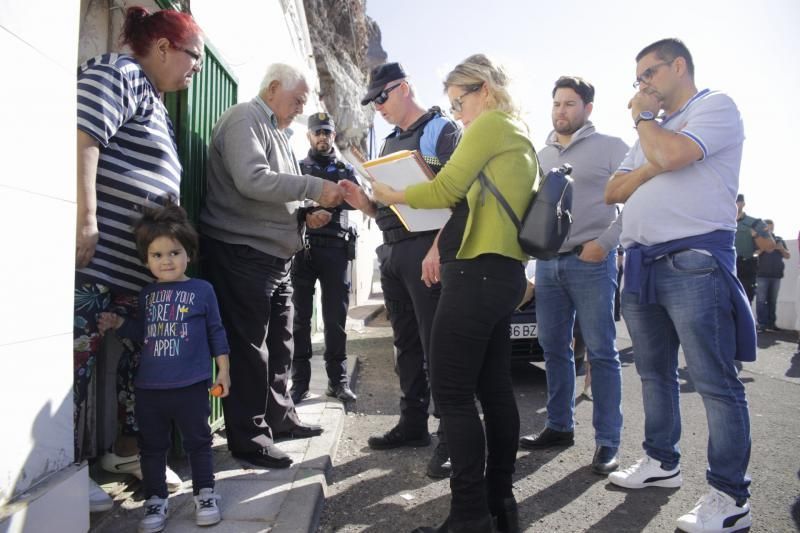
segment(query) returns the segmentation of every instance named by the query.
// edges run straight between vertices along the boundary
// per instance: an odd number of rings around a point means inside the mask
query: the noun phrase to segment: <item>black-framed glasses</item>
[[[405,82],[401,82],[391,87],[385,89],[374,98],[374,103],[378,105],[382,105],[388,100],[388,96],[390,92],[404,83]]]
[[[671,60],[669,61],[664,61],[653,65],[648,68],[638,77],[637,77],[635,82],[633,82],[633,88],[638,89],[642,83],[649,83],[652,79],[660,67],[670,65],[675,61],[676,57]]]
[[[183,52],[188,55],[192,59],[195,66],[202,68],[204,60],[204,56],[184,47],[174,46],[174,48]]]
[[[318,129],[313,131],[313,134],[318,137],[320,136],[324,136],[329,137],[333,135],[333,131],[325,129]]]
[[[450,113],[460,113],[462,110],[462,101],[464,97],[472,93],[479,91],[483,86],[483,84],[476,84],[478,85],[467,86],[465,92],[451,102]]]

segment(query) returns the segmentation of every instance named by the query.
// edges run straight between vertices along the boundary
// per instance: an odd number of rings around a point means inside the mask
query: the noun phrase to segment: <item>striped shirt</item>
[[[158,92],[134,57],[123,54],[106,54],[90,59],[79,67],[77,88],[78,102],[78,128],[97,140],[100,146],[96,185],[99,242],[90,264],[79,271],[117,289],[136,292],[154,279],[138,258],[131,226],[144,208],[163,202],[169,194],[179,197],[181,169],[172,125]]]

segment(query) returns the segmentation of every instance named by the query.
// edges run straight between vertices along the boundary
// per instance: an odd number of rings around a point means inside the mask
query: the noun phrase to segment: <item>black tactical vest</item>
[[[299,163],[302,173],[312,175],[336,183],[341,180],[346,179],[354,181],[352,169],[336,158],[331,158],[327,165],[309,156]],[[319,236],[343,239],[347,238],[348,228],[348,218],[347,214],[341,206],[334,208],[325,208],[332,213],[331,221],[323,227],[312,229],[306,227],[306,235],[311,236]]]

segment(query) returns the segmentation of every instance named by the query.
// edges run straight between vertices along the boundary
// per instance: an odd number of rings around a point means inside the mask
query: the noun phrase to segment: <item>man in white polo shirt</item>
[[[704,402],[709,434],[707,480],[711,489],[689,513],[678,518],[678,528],[687,532],[735,531],[751,525],[747,469],[751,447],[748,406],[743,385],[739,379],[735,360],[755,360],[755,325],[744,291],[735,276],[736,199],[744,134],[740,113],[731,98],[722,92],[696,89],[693,62],[687,47],[678,39],[665,39],[647,46],[637,56],[637,90],[629,105],[639,138],[605,189],[607,203],[625,203],[621,241],[627,252],[622,309],[633,343],[637,371],[641,377],[645,418],[644,457],[631,467],[609,475],[610,482],[626,488],[675,487],[682,485],[679,444],[681,426],[679,406],[678,347],[682,346],[691,380]]]

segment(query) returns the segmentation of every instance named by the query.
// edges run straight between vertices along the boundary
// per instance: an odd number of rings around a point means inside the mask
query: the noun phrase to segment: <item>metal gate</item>
[[[165,104],[173,123],[180,158],[183,169],[181,185],[181,203],[196,226],[206,191],[206,173],[207,151],[213,126],[222,113],[237,102],[237,91],[238,81],[232,71],[224,63],[212,45],[206,42],[205,49],[205,59],[202,71],[194,76],[191,86],[186,90],[166,95]],[[220,398],[212,398],[210,423],[213,430],[219,429],[224,423]],[[163,8],[176,9],[170,1],[159,0],[158,4]],[[196,265],[189,268],[189,276],[197,276],[199,273]],[[216,366],[213,377],[216,378]]]

